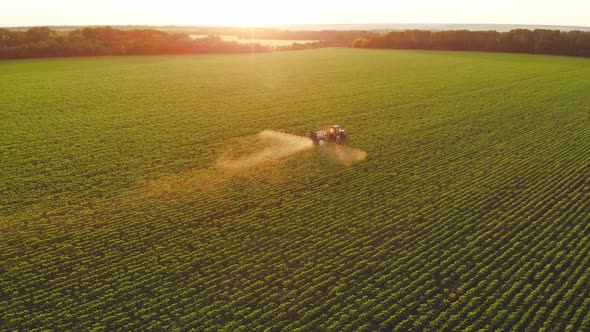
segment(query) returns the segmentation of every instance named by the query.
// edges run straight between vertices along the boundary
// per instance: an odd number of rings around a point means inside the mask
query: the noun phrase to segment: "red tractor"
[[[318,145],[323,145],[327,142],[334,142],[340,144],[344,143],[348,138],[348,136],[342,128],[338,125],[334,125],[328,131],[324,130],[315,130],[311,131],[310,136],[314,143]]]

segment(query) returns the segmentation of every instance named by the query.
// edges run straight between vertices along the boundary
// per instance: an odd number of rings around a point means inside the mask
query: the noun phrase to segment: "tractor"
[[[324,130],[312,130],[310,134],[310,138],[314,141],[314,143],[321,146],[328,142],[334,142],[340,144],[344,143],[348,138],[348,136],[342,128],[338,125],[333,125],[328,131]]]

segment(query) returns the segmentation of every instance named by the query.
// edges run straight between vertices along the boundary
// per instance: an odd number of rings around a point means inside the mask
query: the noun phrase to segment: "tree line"
[[[151,29],[120,30],[109,27],[83,28],[63,33],[44,27],[34,27],[24,31],[13,31],[6,29],[0,29],[0,59],[12,59],[42,57],[97,56],[104,55],[132,55],[165,54],[216,53],[244,53],[269,51],[269,47],[258,44],[241,44],[234,41],[225,41],[216,36],[194,39],[186,34],[172,33]]]
[[[564,32],[566,31],[539,29],[532,30],[524,29],[517,29],[506,32],[457,30],[445,31],[433,31],[415,30],[397,31],[384,34],[367,34],[352,41],[351,46],[355,48],[418,49],[433,50],[500,52],[561,55],[585,57],[590,57],[590,32],[574,31]]]
[[[376,35],[376,33],[362,30],[286,30],[272,29],[256,28],[254,29],[242,29],[237,31],[236,34],[239,38],[269,39],[290,40],[308,40],[329,41],[331,44],[339,46],[349,46],[352,40],[369,35]]]
[[[0,59],[17,59],[22,58],[116,55],[189,54],[200,53],[255,53],[276,50],[296,50],[338,46],[359,48],[413,49],[524,53],[590,57],[590,32],[537,29],[536,30],[518,29],[506,32],[457,30],[443,31],[410,30],[381,33],[370,31],[296,31],[252,30],[247,33],[241,30],[237,35],[244,38],[306,40],[319,40],[311,43],[297,43],[287,46],[266,46],[258,44],[242,44],[235,41],[226,41],[217,36],[194,39],[185,33],[168,32],[154,29],[117,29],[110,27],[88,27],[76,29],[68,32],[53,30],[47,27],[34,27],[24,31],[14,31],[7,29],[0,29]]]

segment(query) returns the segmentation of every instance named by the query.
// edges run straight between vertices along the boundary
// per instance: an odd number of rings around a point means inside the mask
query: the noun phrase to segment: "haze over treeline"
[[[518,29],[507,32],[455,30],[434,32],[415,30],[390,32],[386,34],[375,34],[362,38],[355,39],[352,44],[353,47],[366,48],[414,49],[437,50],[470,51],[543,54],[590,57],[590,32],[576,31],[562,32],[564,31],[537,29],[532,31],[525,29]]]
[[[533,30],[519,29],[506,32],[457,30],[441,31],[414,30],[396,31],[385,33],[358,30],[348,31],[327,30],[323,31],[288,31],[275,29],[251,30],[233,30],[241,38],[257,38],[299,40],[318,40],[318,42],[281,47],[272,47],[255,44],[243,44],[224,40],[217,36],[194,39],[186,33],[173,33],[152,29],[140,29],[124,30],[107,27],[89,27],[73,30],[68,32],[53,30],[47,27],[34,27],[24,31],[17,31],[6,29],[0,29],[0,59],[12,59],[42,57],[95,56],[106,55],[183,54],[210,53],[254,53],[275,50],[292,50],[333,46],[363,48],[413,49],[547,54],[590,57],[590,32],[537,29]]]
[[[266,50],[260,45],[247,45],[223,41],[219,38],[205,38],[193,40],[188,35],[169,33],[152,29],[119,30],[108,27],[85,28],[63,33],[44,27],[35,27],[24,31],[12,31],[5,29],[0,29],[0,58],[8,59],[13,58],[54,57],[85,56],[120,55],[173,54],[200,53],[233,53],[258,52]]]

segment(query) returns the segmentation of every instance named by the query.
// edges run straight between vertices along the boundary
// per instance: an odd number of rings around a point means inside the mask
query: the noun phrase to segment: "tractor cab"
[[[330,128],[329,133],[329,140],[334,142],[341,143],[348,138],[345,132],[342,128],[342,127],[338,125],[335,125]]]
[[[314,130],[310,132],[310,137],[317,145],[322,145],[327,142],[343,143],[348,137],[343,129],[339,125],[335,125],[330,127],[329,131],[321,130]]]
[[[330,134],[334,134],[336,135],[340,133],[342,131],[343,131],[341,127],[339,125],[335,125],[330,128]]]

